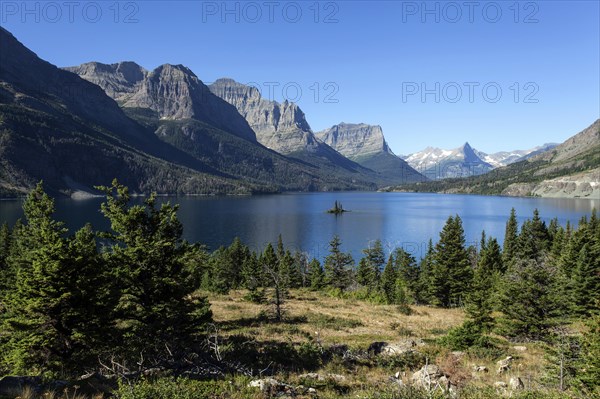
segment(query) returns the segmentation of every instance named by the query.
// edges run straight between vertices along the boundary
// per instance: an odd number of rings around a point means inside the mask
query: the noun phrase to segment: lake
[[[269,242],[275,242],[280,233],[289,249],[304,251],[320,259],[327,255],[328,243],[335,233],[342,239],[343,249],[359,259],[363,248],[368,247],[373,240],[380,239],[388,250],[401,246],[419,259],[425,252],[430,237],[435,243],[448,216],[457,214],[462,218],[468,243],[478,244],[482,230],[502,242],[506,221],[513,206],[520,222],[531,216],[535,208],[539,209],[541,217],[547,222],[556,216],[563,226],[569,221],[576,224],[582,216],[591,214],[592,208],[600,209],[600,200],[577,199],[521,198],[509,197],[410,193],[339,192],[335,193],[297,193],[244,197],[161,197],[159,201],[169,201],[181,204],[179,215],[184,225],[184,235],[187,240],[202,242],[212,249],[229,244],[236,236],[253,249],[262,249]],[[90,221],[96,229],[108,229],[108,224],[99,211],[101,198],[83,200],[57,199],[57,219],[65,221],[70,229],[75,229]],[[14,223],[22,214],[21,201],[0,201],[0,223]],[[325,213],[338,199],[349,212],[338,216]]]

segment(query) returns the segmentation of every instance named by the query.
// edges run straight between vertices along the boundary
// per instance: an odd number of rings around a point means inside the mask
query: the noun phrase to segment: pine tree
[[[342,290],[346,289],[351,283],[352,272],[351,268],[354,262],[352,256],[349,254],[341,252],[341,243],[340,239],[337,235],[329,242],[330,250],[330,254],[326,257],[324,265],[325,273],[325,278],[326,284],[334,288]]]
[[[436,244],[436,248],[431,273],[431,291],[434,304],[446,307],[460,304],[463,300],[468,290],[472,277],[472,271],[467,251],[465,247],[464,231],[462,227],[462,221],[458,215],[455,217],[449,217],[440,235],[440,241]]]
[[[428,245],[426,255],[421,260],[419,267],[419,273],[418,288],[416,291],[416,301],[419,303],[425,303],[427,304],[432,303],[432,295],[431,291],[433,286],[432,281],[432,266],[435,252],[432,241],[430,238]]]
[[[250,256],[248,256],[242,266],[243,286],[249,291],[247,298],[251,301],[257,303],[263,303],[266,299],[264,289],[263,289],[265,277],[259,260],[255,252],[251,252]]]
[[[417,296],[417,292],[420,288],[419,286],[420,270],[416,262],[415,258],[402,248],[396,248],[393,254],[396,269],[398,274],[397,278],[401,281],[396,285],[403,287],[405,299],[405,303],[410,299],[415,301]]]
[[[5,360],[15,372],[36,372],[53,374],[73,372],[87,360],[95,355],[101,342],[111,338],[102,336],[105,331],[104,308],[110,297],[101,278],[103,271],[96,249],[94,234],[88,226],[81,230],[71,239],[64,238],[67,232],[62,223],[53,219],[54,201],[44,192],[41,182],[28,196],[23,205],[27,224],[18,227],[13,247],[7,261],[15,273],[15,284],[6,297],[7,313],[4,318],[4,329],[8,339],[4,348]]]
[[[381,276],[381,290],[383,295],[385,299],[387,304],[392,304],[396,303],[396,283],[398,278],[398,274],[395,268],[394,258],[391,254]]]
[[[484,246],[477,265],[475,269],[471,288],[467,295],[466,302],[466,311],[467,317],[473,321],[474,325],[478,327],[482,333],[490,331],[493,324],[492,312],[493,310],[493,293],[501,267],[501,260],[500,247],[495,239],[490,238]]]
[[[110,187],[99,187],[106,195],[106,202],[101,205],[101,211],[110,222],[112,231],[104,236],[112,242],[106,257],[113,269],[114,280],[119,282],[117,314],[122,331],[125,345],[132,355],[139,356],[140,350],[146,354],[165,350],[166,344],[175,355],[193,342],[205,323],[211,318],[208,301],[204,298],[192,295],[195,290],[194,279],[185,266],[184,259],[188,246],[182,239],[182,226],[177,217],[178,207],[167,203],[157,208],[155,195],[148,196],[143,205],[131,205],[129,191],[115,180]]]
[[[309,278],[310,286],[312,290],[318,290],[322,289],[325,285],[325,274],[321,265],[319,261],[313,258],[309,264]]]
[[[503,254],[503,262],[507,266],[514,260],[517,248],[518,230],[518,223],[515,209],[512,207],[509,219],[506,224],[505,235],[502,254]]]
[[[379,282],[382,267],[385,262],[385,257],[381,240],[376,240],[372,246],[363,250],[365,257],[361,259],[357,273],[357,282],[361,285],[368,288],[369,292],[375,290]]]
[[[541,260],[529,259],[521,259],[512,263],[503,279],[501,289],[499,307],[503,314],[501,326],[501,330],[506,336],[528,339],[538,339],[543,338],[552,324],[551,315],[554,308],[554,298],[548,288],[553,285],[552,276],[545,264]]]
[[[11,232],[6,222],[0,228],[0,299],[4,292],[13,284],[11,276],[8,270],[8,266],[6,260],[9,255],[11,243]]]
[[[275,321],[279,322],[283,320],[284,312],[284,305],[289,294],[289,266],[294,260],[284,252],[279,260],[272,246],[269,242],[261,258],[263,273],[267,281],[267,285],[271,288],[271,304],[273,308],[273,312]]]
[[[587,321],[587,330],[583,335],[581,353],[581,358],[576,379],[581,390],[590,398],[600,396],[600,314],[597,310]],[[600,310],[600,302],[596,302],[595,308]]]
[[[229,282],[229,287],[233,289],[238,288],[242,285],[242,271],[243,265],[248,257],[250,256],[250,251],[248,247],[242,243],[238,236],[237,236],[227,250],[227,255],[229,259],[227,263],[226,277]]]
[[[547,228],[545,224],[539,216],[539,212],[535,208],[533,218],[524,222],[517,241],[517,255],[519,258],[532,259],[540,258],[545,252],[548,249],[550,240]]]
[[[580,251],[571,282],[572,292],[571,298],[576,312],[581,315],[589,315],[595,308],[596,303],[600,302],[600,242],[593,244],[591,242],[583,245]]]

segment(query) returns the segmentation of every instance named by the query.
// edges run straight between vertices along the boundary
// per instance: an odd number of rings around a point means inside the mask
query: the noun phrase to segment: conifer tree
[[[8,271],[8,266],[6,260],[9,255],[11,240],[11,233],[7,223],[4,223],[0,228],[0,299],[6,290],[12,283],[11,275]]]
[[[414,257],[402,248],[398,248],[394,250],[394,258],[395,268],[398,274],[397,277],[400,281],[397,286],[401,287],[404,292],[405,302],[409,300],[416,300],[417,292],[420,288],[419,286],[420,270]]]
[[[541,257],[549,247],[549,237],[547,228],[545,224],[539,216],[539,212],[535,208],[533,218],[524,222],[517,241],[517,253],[519,258],[532,259],[536,259]]]
[[[490,331],[493,324],[492,312],[493,310],[493,293],[501,267],[501,260],[500,247],[495,239],[490,238],[484,246],[482,252],[479,257],[479,261],[475,269],[472,284],[466,299],[466,311],[467,317],[473,321],[474,325],[478,327],[482,333]]]
[[[446,307],[459,304],[463,301],[468,290],[472,277],[472,271],[467,251],[465,247],[464,231],[462,227],[462,221],[458,215],[455,217],[449,217],[440,235],[440,239],[436,246],[433,264],[431,274],[431,291],[434,304]]]
[[[271,298],[270,302],[273,308],[274,319],[278,322],[283,320],[285,302],[289,294],[289,264],[293,262],[290,254],[289,258],[284,251],[280,260],[269,242],[261,258],[262,267],[264,275],[267,281],[267,285],[271,288]]]
[[[329,244],[330,248],[330,253],[326,258],[324,263],[325,277],[326,284],[334,288],[342,290],[346,289],[352,283],[352,272],[351,268],[354,262],[352,257],[350,254],[341,252],[341,242],[339,236],[335,235]]]
[[[207,321],[211,318],[208,301],[204,298],[191,295],[195,289],[193,276],[185,266],[184,259],[188,246],[182,239],[182,226],[177,217],[178,207],[167,204],[157,207],[155,194],[149,196],[142,205],[131,205],[129,191],[115,180],[110,187],[99,187],[106,195],[106,202],[101,205],[101,211],[110,222],[112,231],[104,235],[112,244],[107,254],[107,259],[112,267],[115,280],[119,283],[117,314],[122,332],[126,349],[136,356],[142,351],[147,354],[164,350],[166,344],[173,353],[178,353],[192,343]]]
[[[357,282],[361,285],[367,287],[369,291],[375,290],[379,282],[382,267],[385,261],[385,257],[381,240],[377,239],[372,246],[363,250],[365,257],[361,259],[357,273]]]
[[[62,223],[53,219],[54,201],[44,192],[41,182],[28,196],[23,205],[27,224],[19,227],[14,247],[7,260],[15,272],[14,288],[6,296],[6,311],[3,328],[8,337],[4,350],[5,360],[15,372],[36,372],[54,375],[60,372],[69,373],[74,371],[99,350],[100,339],[106,330],[106,320],[101,319],[109,312],[102,313],[108,297],[102,278],[103,269],[97,254],[94,234],[88,226],[79,231],[73,239],[64,238],[67,232]]]
[[[503,262],[507,267],[514,260],[517,249],[518,229],[518,223],[515,209],[512,207],[509,219],[506,224],[505,235],[502,254],[503,254]]]
[[[260,262],[255,252],[251,252],[250,256],[247,257],[242,267],[243,285],[249,291],[248,295],[248,299],[256,303],[263,303],[265,300],[265,293],[263,288],[265,277]]]
[[[435,252],[431,238],[428,243],[426,255],[421,260],[419,267],[419,273],[418,288],[416,294],[416,298],[417,302],[427,304],[432,303],[432,266]]]
[[[501,332],[510,337],[517,337],[525,339],[539,339],[544,337],[552,324],[551,315],[555,307],[553,295],[548,288],[553,285],[552,276],[546,265],[541,260],[531,259],[520,259],[512,263],[503,279],[500,294],[499,308],[503,314],[501,326]]]
[[[589,397],[598,397],[600,394],[600,312],[596,311],[592,315],[587,321],[587,330],[583,335],[581,353],[581,357],[576,378],[581,391]],[[595,308],[600,310],[600,302],[596,302]]]
[[[584,244],[580,251],[571,282],[572,292],[571,298],[576,312],[581,315],[588,315],[594,310],[596,310],[595,306],[600,300],[600,241],[596,243],[592,242]]]
[[[392,304],[396,303],[396,283],[398,278],[398,274],[395,268],[395,264],[394,260],[393,255],[390,255],[383,272],[381,278],[381,290],[383,295],[385,299],[387,304]]]
[[[320,263],[317,259],[313,258],[309,264],[309,278],[310,286],[312,290],[318,290],[322,289],[325,285],[325,275],[322,267]]]

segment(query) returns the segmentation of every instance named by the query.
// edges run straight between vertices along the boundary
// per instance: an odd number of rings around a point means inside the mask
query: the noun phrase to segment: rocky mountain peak
[[[381,126],[362,123],[355,124],[342,122],[339,124],[335,125],[328,129],[316,133],[318,138],[350,159],[365,157],[384,152],[385,153],[393,154],[386,141]]]
[[[83,78],[100,86],[111,97],[118,101],[122,107],[148,109],[155,112],[160,119],[167,120],[174,120],[195,119],[206,123],[248,140],[255,141],[256,137],[249,125],[233,106],[213,94],[207,86],[186,66],[179,64],[163,64],[151,71],[147,71],[134,62],[123,62],[109,65],[97,63],[89,63],[76,67],[65,68],[79,75]]]
[[[221,78],[208,87],[214,94],[236,107],[238,111],[248,122],[256,134],[257,140],[265,146],[283,154],[287,154],[298,151],[317,151],[322,145],[315,137],[307,121],[304,113],[297,104],[287,101],[280,103],[263,98],[258,88],[240,83],[228,78]]]

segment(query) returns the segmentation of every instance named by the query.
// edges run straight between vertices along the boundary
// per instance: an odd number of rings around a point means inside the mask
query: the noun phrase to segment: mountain
[[[404,158],[409,165],[429,178],[434,180],[470,176],[482,174],[488,172],[494,168],[491,164],[483,160],[469,144],[470,143],[466,143],[462,146],[451,150],[429,147],[419,152],[408,155]]]
[[[165,64],[149,72],[133,62],[125,62],[109,65],[92,62],[75,67],[68,67],[64,69],[77,74],[81,77],[100,86],[108,95],[117,101],[123,108],[136,108],[154,111],[160,120],[172,120],[193,119],[207,124],[250,141],[256,141],[255,133],[234,107],[212,94],[208,87],[190,70],[182,65],[175,65]]]
[[[385,155],[373,157],[383,151],[366,146],[351,153],[342,150],[319,135],[323,132],[314,134],[299,105],[287,101],[280,103],[264,99],[257,88],[239,83],[231,79],[218,80],[209,86],[211,91],[236,107],[240,114],[244,116],[255,132],[258,142],[280,153],[334,171],[337,167],[369,175],[372,180],[384,185],[420,181],[422,177],[390,152],[379,127],[379,133],[387,151],[392,155],[388,159]],[[365,144],[369,142],[368,129],[362,132],[357,132]],[[364,151],[362,155],[357,153]]]
[[[414,182],[427,180],[424,176],[420,174],[400,158],[393,153],[386,141],[381,127],[376,125],[370,125],[362,123],[358,124],[351,124],[343,122],[315,134],[319,139],[339,152],[348,158],[358,163],[383,175],[392,176],[404,182]]]
[[[253,127],[258,133],[265,132],[256,126],[251,127],[245,117],[239,113],[236,107],[213,93],[192,71],[181,65],[163,65],[152,71],[147,71],[132,62],[107,65],[94,62],[66,69],[100,86],[119,103],[128,115],[154,132],[160,138],[196,158],[231,176],[257,183],[277,184],[288,190],[312,190],[371,189],[398,181],[385,178],[347,159],[315,138],[305,120],[302,111],[294,104],[271,104],[279,117],[271,121],[278,128],[276,139],[288,144],[289,152],[281,151],[284,156],[258,143],[265,136],[254,132]],[[260,106],[267,106],[267,102],[258,97]],[[237,83],[235,88],[251,89]],[[248,141],[244,142],[228,136],[232,135]]]
[[[567,197],[591,198],[596,199],[600,198],[600,118],[591,125],[559,145],[544,152],[539,153],[521,161],[496,169],[490,173],[472,177],[413,184],[409,186],[397,187],[389,190],[485,194],[517,196]]]
[[[522,150],[504,151],[491,154],[487,154],[483,152],[475,150],[475,151],[479,158],[496,168],[497,167],[505,166],[529,158],[538,154],[549,150],[557,146],[557,143],[547,143],[527,150]]]
[[[134,193],[197,194],[241,194],[282,191],[376,189],[376,184],[368,174],[349,170],[330,170],[277,154],[258,143],[251,128],[234,107],[213,94],[186,67],[165,65],[149,72],[133,63],[122,63],[113,65],[87,64],[79,70],[85,79],[70,71],[60,69],[38,57],[4,29],[0,29],[0,183],[0,196],[15,196],[27,192],[42,178],[48,191],[68,195],[93,195],[95,185],[109,184],[114,177],[129,186]]]

